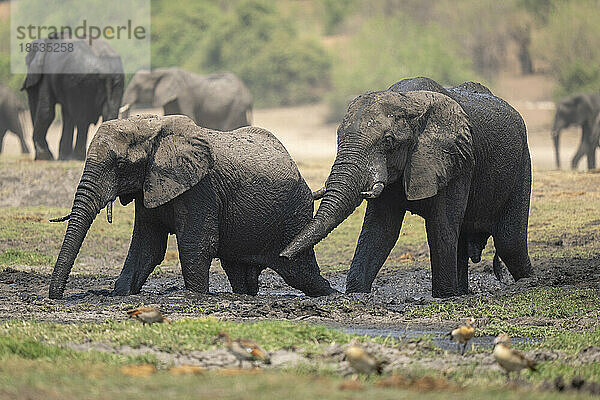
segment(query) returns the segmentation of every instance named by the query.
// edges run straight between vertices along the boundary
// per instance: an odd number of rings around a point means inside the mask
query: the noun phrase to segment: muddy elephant
[[[26,110],[22,102],[12,90],[4,86],[0,86],[0,152],[1,154],[4,137],[7,131],[10,131],[16,135],[19,139],[22,153],[29,154],[29,149],[24,138],[23,124],[21,123],[20,114]]]
[[[268,131],[252,126],[228,132],[209,130],[198,126],[187,116],[139,116],[124,120],[110,121],[102,124],[91,142],[82,176],[75,195],[67,229],[52,276],[49,292],[50,298],[61,298],[72,266],[85,236],[96,215],[107,205],[107,213],[118,196],[123,205],[135,200],[135,221],[130,248],[121,273],[114,287],[115,296],[138,293],[151,272],[163,260],[169,233],[176,235],[185,288],[195,292],[206,293],[209,287],[209,268],[213,258],[218,256],[235,292],[255,295],[258,290],[258,275],[267,266],[279,273],[288,284],[311,296],[327,295],[334,292],[329,283],[321,276],[312,246],[308,247],[293,261],[279,257],[279,253],[312,217],[313,201],[310,190],[283,145]]]
[[[199,125],[206,128],[227,131],[250,125],[253,101],[250,92],[241,80],[235,75],[231,73],[220,73],[208,75],[198,75],[176,67],[170,68],[161,68],[150,71],[146,70],[139,71],[134,75],[125,92],[123,99],[124,107],[147,106],[162,107],[165,115],[181,114],[190,117]]]
[[[58,159],[63,160],[70,159],[85,160],[87,140],[89,126],[96,123],[101,115],[104,121],[117,118],[124,89],[124,75],[120,57],[106,41],[94,40],[90,46],[86,40],[55,37],[50,39],[38,39],[31,43],[31,52],[27,53],[26,60],[28,72],[21,90],[26,90],[33,124],[33,137],[36,160],[50,160],[54,158],[48,146],[46,138],[47,132],[55,116],[55,104],[61,104],[63,126],[59,147]],[[77,139],[73,149],[73,135],[75,126],[77,130]],[[64,46],[65,51],[48,51],[47,49],[60,48]]]
[[[587,163],[588,169],[596,169],[595,155],[598,144],[598,136],[594,134],[593,126],[596,119],[600,112],[600,93],[592,94],[577,94],[564,99],[557,104],[556,111],[551,132],[553,140],[557,168],[560,168],[559,145],[560,135],[560,131],[570,126],[581,126],[582,130],[581,141],[571,163],[571,168],[576,169],[581,158],[585,155],[587,158]]]
[[[489,236],[493,236],[497,254],[504,262],[515,279],[528,277],[532,272],[527,246],[527,235],[531,180],[531,167],[525,124],[517,111],[480,84],[467,83],[446,90],[428,77],[402,80],[385,91],[364,94],[352,101],[337,132],[338,138],[337,156],[323,189],[315,193],[315,197],[323,197],[315,217],[286,248],[281,255],[292,259],[320,241],[354,211],[364,198],[368,203],[362,229],[347,278],[346,292],[369,292],[376,276],[398,238],[406,210],[424,217],[430,251],[433,297],[445,297],[468,293],[468,259],[478,261]]]

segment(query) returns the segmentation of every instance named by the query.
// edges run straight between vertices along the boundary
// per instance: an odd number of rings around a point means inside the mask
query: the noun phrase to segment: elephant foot
[[[51,153],[49,152],[37,152],[35,158],[35,160],[46,161],[54,161],[54,159]]]

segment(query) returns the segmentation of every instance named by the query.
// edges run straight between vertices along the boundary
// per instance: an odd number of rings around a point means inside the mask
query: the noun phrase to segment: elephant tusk
[[[369,191],[361,192],[361,196],[366,199],[373,199],[379,197],[383,191],[385,187],[384,183],[382,182],[376,182]]]
[[[50,218],[49,222],[63,222],[70,219],[71,215],[71,213],[68,214],[62,217],[51,219]]]
[[[107,213],[107,219],[108,223],[112,224],[112,212],[113,200],[109,201],[106,207]]]
[[[312,193],[313,200],[317,200],[322,198],[324,195],[326,191],[326,189],[324,185],[323,187],[313,192]]]

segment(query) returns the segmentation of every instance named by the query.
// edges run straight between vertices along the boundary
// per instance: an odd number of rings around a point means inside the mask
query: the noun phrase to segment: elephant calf
[[[19,138],[22,153],[27,154],[29,153],[29,149],[25,141],[23,127],[19,116],[25,109],[22,103],[9,87],[0,86],[0,152],[1,152],[5,135],[7,131],[13,132]]]
[[[118,197],[123,205],[135,200],[135,223],[129,251],[122,271],[115,285],[114,294],[123,295],[138,293],[151,272],[163,260],[170,232],[176,235],[185,287],[195,292],[206,293],[209,287],[209,268],[213,258],[219,258],[235,292],[255,295],[258,290],[258,276],[265,267],[272,267],[290,285],[311,296],[327,295],[335,291],[320,274],[312,246],[306,249],[293,262],[278,256],[285,245],[311,220],[313,208],[311,192],[283,145],[268,131],[252,126],[229,132],[214,131],[199,127],[187,116],[138,116],[123,120],[108,121],[101,125],[90,146],[81,180],[76,192],[67,230],[52,276],[49,292],[50,298],[61,298],[72,266],[85,236],[96,215]]]

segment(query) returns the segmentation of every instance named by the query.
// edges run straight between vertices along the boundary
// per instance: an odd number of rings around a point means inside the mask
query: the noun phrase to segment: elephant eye
[[[393,146],[395,142],[395,140],[394,136],[390,134],[386,134],[383,138],[384,144],[389,148]]]
[[[375,120],[371,119],[367,122],[367,126],[370,127],[371,127],[374,121]]]

